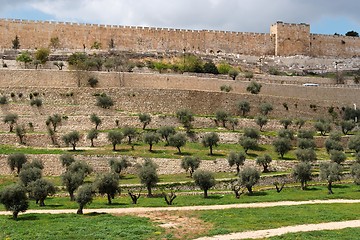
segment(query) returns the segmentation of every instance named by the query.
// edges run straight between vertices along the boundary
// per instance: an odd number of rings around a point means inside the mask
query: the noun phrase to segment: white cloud
[[[27,5],[37,10],[50,15],[59,20],[64,21],[90,22],[107,24],[130,25],[137,25],[161,27],[200,29],[216,29],[240,31],[246,31],[269,32],[269,25],[279,20],[286,22],[295,22],[315,23],[327,17],[346,17],[355,23],[360,24],[360,15],[358,15],[358,9],[360,9],[360,1],[356,0],[344,0],[340,1],[330,0],[251,0],[135,0],[119,0],[115,1],[111,0],[66,0],[59,1],[47,0],[18,0],[12,1],[0,0],[2,11],[18,8]]]

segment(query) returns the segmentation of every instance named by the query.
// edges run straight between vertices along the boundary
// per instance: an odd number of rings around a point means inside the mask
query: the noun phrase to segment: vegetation
[[[153,145],[159,142],[160,140],[160,138],[158,134],[153,132],[148,132],[144,134],[143,139],[145,143],[149,145],[149,150],[151,153]]]
[[[121,143],[121,142],[124,137],[123,133],[121,131],[113,130],[111,131],[109,131],[107,137],[108,141],[111,142],[111,143],[113,147],[113,151],[116,151],[116,145]]]
[[[152,197],[152,187],[155,187],[159,180],[159,178],[157,172],[157,165],[150,159],[145,159],[143,164],[140,167],[138,171],[138,175],[142,184],[144,184],[147,189],[148,193],[148,197]]]
[[[13,132],[14,125],[16,124],[18,119],[18,116],[19,115],[10,113],[6,115],[5,116],[3,120],[3,121],[5,124],[9,124],[9,132]]]
[[[199,158],[195,157],[190,157],[186,156],[188,157],[183,158],[181,162],[181,167],[187,172],[189,172],[191,179],[193,175],[194,171],[199,168],[201,162]]]
[[[76,201],[79,205],[79,207],[77,211],[77,214],[83,214],[83,209],[84,207],[92,202],[95,192],[92,185],[90,184],[86,184],[80,186],[77,192]]]
[[[61,115],[59,114],[55,114],[53,115],[48,117],[46,121],[46,125],[49,126],[50,126],[50,123],[53,127],[53,131],[56,132],[58,126],[61,125],[62,119]]]
[[[241,152],[238,153],[234,152],[230,152],[230,153],[227,159],[230,167],[236,165],[236,175],[238,175],[240,171],[240,166],[244,165],[246,158],[246,157],[245,153]]]
[[[307,182],[311,180],[311,165],[307,162],[302,162],[294,166],[292,174],[295,180],[300,182],[301,184],[301,189],[304,190],[305,190]]]
[[[254,81],[253,81],[247,86],[246,90],[252,94],[256,94],[260,93],[262,86],[262,85]]]
[[[250,112],[250,103],[247,101],[239,101],[237,104],[237,108],[239,112],[241,112],[243,116],[247,116],[245,115]]]
[[[170,136],[168,142],[169,144],[167,145],[175,147],[178,149],[178,153],[181,154],[181,147],[185,146],[185,145],[187,141],[186,135],[182,133],[177,133],[175,134]]]
[[[143,128],[141,129],[145,130],[146,126],[151,122],[151,116],[149,114],[145,113],[141,113],[140,115],[139,113],[139,119],[142,124],[143,124]]]
[[[17,171],[17,174],[19,174],[22,167],[27,161],[25,154],[21,153],[15,153],[10,155],[9,154],[7,162],[12,172],[13,171],[15,170],[16,167]]]
[[[183,125],[187,132],[191,132],[190,131],[192,127],[192,122],[194,121],[194,117],[192,112],[190,110],[186,109],[181,109],[183,110],[179,110],[176,112],[176,116],[179,122]]]
[[[110,173],[105,173],[107,174],[99,175],[97,178],[95,182],[96,183],[96,187],[99,193],[99,194],[103,195],[106,194],[107,196],[108,204],[112,204],[112,199],[114,199],[116,194],[119,193],[120,193],[119,182],[119,176],[118,174]]]
[[[72,150],[75,151],[76,151],[76,146],[80,139],[80,135],[78,131],[73,131],[69,133],[64,135],[62,138],[62,139],[67,146],[71,145],[72,146]]]
[[[211,132],[213,133],[208,133],[203,136],[202,143],[204,147],[209,147],[210,151],[210,155],[213,155],[213,147],[216,146],[214,147],[218,146],[220,139],[217,133]]]
[[[256,168],[252,167],[245,167],[239,174],[239,180],[240,184],[246,187],[249,193],[249,194],[253,194],[253,186],[257,183],[260,178],[260,174],[258,170]]]
[[[169,138],[170,136],[175,134],[176,133],[175,128],[176,127],[170,126],[161,126],[157,131],[158,134],[166,141],[166,145],[169,145]]]
[[[25,187],[22,186],[18,184],[14,184],[7,187],[3,189],[0,193],[0,203],[4,205],[6,210],[12,212],[13,220],[17,220],[18,215],[20,212],[24,212],[28,209],[29,205]]]
[[[340,179],[342,168],[339,164],[335,162],[327,163],[325,162],[320,165],[320,178],[323,180],[327,181],[328,184],[327,189],[328,187],[328,192],[329,194],[333,194],[332,187],[332,183],[336,181],[340,181]]]
[[[102,121],[100,117],[99,117],[94,113],[90,115],[90,119],[91,123],[95,124],[95,128],[97,131],[100,124],[101,126]]]
[[[213,173],[210,172],[205,170],[196,170],[193,175],[194,180],[196,185],[200,187],[200,189],[204,191],[204,198],[207,198],[208,196],[208,190],[215,185],[215,179]]]
[[[269,165],[272,161],[272,159],[270,155],[266,154],[263,156],[259,156],[256,160],[257,165],[259,165],[263,167],[263,173],[265,173],[269,172]]]

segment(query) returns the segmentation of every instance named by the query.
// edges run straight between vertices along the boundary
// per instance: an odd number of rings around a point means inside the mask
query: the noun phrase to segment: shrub
[[[3,120],[3,121],[5,124],[9,124],[9,131],[12,132],[13,130],[13,128],[16,123],[18,119],[18,116],[19,115],[10,113],[6,115],[5,116]]]
[[[75,160],[73,156],[74,155],[68,154],[64,154],[60,156],[60,159],[62,166],[68,168],[74,161],[75,163]]]
[[[91,142],[91,147],[94,147],[94,139],[97,139],[98,137],[98,130],[94,129],[92,129],[88,132],[87,136],[87,140],[88,138]]]
[[[273,106],[269,103],[265,103],[267,102],[260,104],[259,109],[259,110],[262,115],[266,116],[273,110]]]
[[[160,135],[164,140],[165,138],[166,144],[167,145],[169,145],[169,141],[168,138],[172,135],[174,135],[176,131],[175,132],[175,127],[171,126],[161,126],[157,131],[158,135],[159,133]]]
[[[268,120],[266,116],[259,115],[261,116],[257,116],[256,119],[256,124],[260,127],[260,131],[262,131],[263,126],[265,126],[268,122]]]
[[[222,85],[221,87],[220,85],[220,90],[224,92],[228,92],[232,91],[232,87],[229,85]]]
[[[90,115],[90,119],[91,123],[95,124],[95,129],[97,130],[99,125],[101,125],[102,121],[95,113],[94,113]]]
[[[315,161],[316,159],[316,151],[315,153],[314,149],[297,149],[295,153],[298,160],[302,162],[308,162]]]
[[[247,86],[246,90],[252,94],[256,94],[260,93],[260,91],[262,87],[262,85],[254,81],[253,81]]]
[[[291,140],[295,139],[294,138],[294,132],[292,130],[286,129],[280,129],[278,132],[278,137],[281,138],[287,138]]]
[[[328,187],[328,192],[329,194],[333,194],[332,187],[332,183],[335,181],[340,181],[340,178],[342,169],[340,165],[338,163],[334,162],[329,163],[325,162],[327,163],[321,163],[320,166],[320,179],[325,180],[326,180],[328,184],[327,189]]]
[[[34,98],[36,99],[32,99],[30,102],[31,107],[32,106],[41,107],[43,104],[42,99],[38,98]]]
[[[285,129],[289,129],[287,128],[293,123],[291,119],[281,119],[280,122],[280,124],[284,126]]]
[[[4,105],[8,103],[7,97],[5,96],[0,96],[0,105]]]
[[[224,110],[219,110],[217,111],[216,111],[215,115],[217,123],[218,122],[222,122],[222,127],[224,127],[225,129],[226,125],[226,121],[227,122],[229,117],[229,113]]]
[[[97,95],[97,99],[96,106],[98,106],[105,109],[110,109],[114,104],[114,103],[110,96],[107,96],[106,94],[102,94],[98,96]]]
[[[234,68],[233,68],[229,70],[228,74],[234,81],[239,74],[239,71]]]
[[[218,67],[218,72],[221,74],[228,74],[231,68],[231,67],[228,63],[224,62],[222,62],[218,65],[217,69]]]
[[[132,143],[132,139],[136,137],[137,133],[136,129],[132,127],[125,127],[122,132],[123,132],[124,137],[127,137],[128,139],[128,145],[131,145]]]
[[[88,84],[93,88],[97,86],[99,81],[98,80],[96,77],[90,77],[88,80]]]
[[[209,61],[205,63],[203,67],[203,69],[204,73],[219,74],[219,72],[216,66],[215,65],[212,61]]]
[[[254,76],[253,72],[247,71],[246,71],[244,75],[245,78],[250,80],[250,78],[251,80]]]
[[[344,152],[336,150],[331,150],[330,153],[330,157],[331,161],[335,162],[335,163],[339,164],[343,163],[346,159],[346,156]]]
[[[30,193],[32,197],[33,197],[36,201],[37,204],[39,201],[39,205],[40,207],[45,206],[45,202],[44,202],[47,197],[47,196],[52,195],[56,193],[56,188],[54,185],[54,184],[47,180],[43,179],[38,179],[35,181],[30,183],[28,187],[29,187]]]
[[[53,127],[53,131],[56,132],[56,129],[58,125],[61,125],[62,119],[61,115],[57,114],[55,114],[53,115],[48,117],[46,121],[46,125],[49,126],[51,123]]]
[[[50,55],[50,50],[46,48],[42,48],[38,49],[35,53],[35,59],[41,63],[39,64],[44,64],[48,61],[49,53]]]

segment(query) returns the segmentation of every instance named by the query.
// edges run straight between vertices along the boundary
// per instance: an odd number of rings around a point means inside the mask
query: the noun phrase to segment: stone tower
[[[310,48],[311,44],[310,35],[310,25],[302,23],[300,24],[293,24],[278,22],[271,26],[270,31],[271,35],[275,36],[275,55],[278,56],[304,55],[310,55]]]

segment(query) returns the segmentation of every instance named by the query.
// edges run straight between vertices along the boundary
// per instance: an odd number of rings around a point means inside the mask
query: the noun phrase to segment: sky
[[[142,26],[188,29],[203,30],[201,29],[247,32],[269,33],[270,25],[278,21],[289,23],[310,23],[312,33],[327,34],[343,34],[352,30],[360,33],[360,0],[354,0],[56,0],[0,0],[0,18],[10,18],[32,20],[39,20],[62,21],[84,23],[93,23],[119,25]]]

